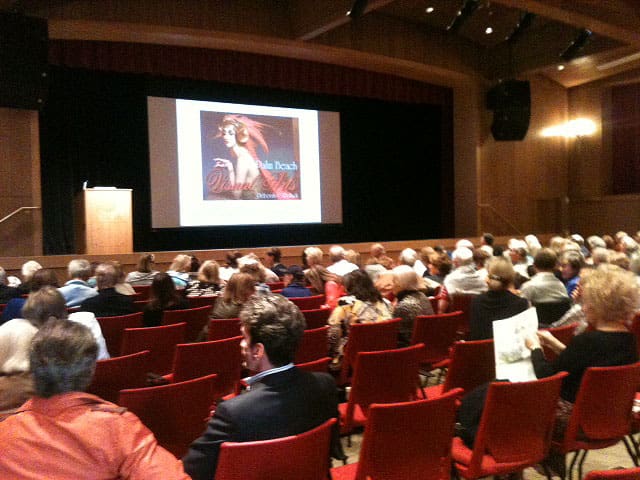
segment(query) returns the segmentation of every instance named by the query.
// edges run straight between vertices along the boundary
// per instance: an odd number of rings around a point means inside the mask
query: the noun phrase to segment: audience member
[[[558,302],[570,299],[564,285],[554,274],[558,262],[556,253],[551,248],[542,248],[536,255],[534,259],[534,266],[537,273],[527,282],[521,287],[522,295],[528,299],[532,304]]]
[[[191,256],[184,254],[178,254],[173,260],[169,268],[166,272],[172,279],[177,289],[184,289],[188,286],[189,280],[189,274],[191,267]]]
[[[91,312],[97,317],[106,317],[123,315],[133,313],[136,311],[133,304],[133,297],[128,295],[124,295],[116,291],[115,287],[119,279],[118,269],[111,263],[101,263],[96,269],[95,273],[98,291],[98,295],[85,300],[81,305],[81,310]]]
[[[611,251],[606,249],[605,247],[595,247],[591,253],[591,262],[595,268],[599,265],[609,263],[610,255]]]
[[[382,265],[386,269],[390,269],[394,267],[394,262],[386,253],[385,247],[380,243],[373,243],[370,248],[370,257],[367,261],[367,265],[372,264]]]
[[[31,293],[35,292],[46,286],[59,287],[58,279],[54,271],[50,269],[44,269],[40,268],[33,274],[28,283],[31,289]],[[26,303],[26,299],[21,297],[17,297],[10,300],[7,304],[2,313],[2,323],[15,318],[20,318],[23,314],[22,309]]]
[[[33,260],[29,260],[22,265],[21,270],[21,282],[17,287],[21,295],[24,294],[28,294],[33,290],[31,284],[32,279],[35,273],[39,270],[43,268],[39,263]]]
[[[470,311],[470,340],[480,340],[493,338],[493,321],[508,318],[524,311],[530,306],[528,300],[514,294],[510,290],[513,286],[516,273],[510,261],[503,257],[493,257],[488,263],[488,275],[486,280],[488,287],[488,291],[473,298]]]
[[[328,319],[328,323],[330,327],[328,334],[329,354],[332,360],[330,366],[335,372],[341,368],[344,348],[348,339],[350,325],[357,323],[370,323],[392,319],[392,304],[380,294],[367,274],[361,270],[356,270],[345,275],[343,280],[348,296],[342,297]]]
[[[526,346],[532,350],[531,358],[537,378],[547,377],[564,370],[570,374],[564,379],[560,394],[561,400],[556,414],[557,418],[554,434],[555,438],[561,438],[565,428],[578,392],[583,374],[587,367],[624,365],[638,361],[638,354],[634,335],[628,331],[627,326],[637,309],[640,299],[637,285],[631,274],[613,266],[604,266],[593,271],[585,280],[583,286],[583,309],[588,323],[592,329],[574,337],[568,345],[563,344],[547,331],[539,331],[537,336],[526,340]],[[563,455],[553,454],[547,460],[548,466],[563,478],[565,462]],[[541,345],[545,345],[559,355],[555,361],[550,362],[545,359]]]
[[[158,445],[153,435],[135,415],[120,407],[83,392],[90,382],[94,371],[98,348],[89,330],[82,325],[56,318],[46,323],[34,337],[29,354],[35,385],[35,396],[0,424],[0,443],[3,451],[0,457],[0,477],[28,479],[49,478],[87,478],[88,474],[93,478],[119,478],[124,479],[155,478],[189,480],[180,462]]]
[[[312,295],[311,290],[304,285],[305,281],[305,276],[303,270],[299,265],[291,265],[284,277],[285,286],[280,294],[288,298],[292,298],[307,297]]]
[[[87,281],[91,275],[91,265],[86,259],[76,259],[70,261],[68,265],[68,274],[69,280],[59,290],[65,299],[67,307],[73,307],[78,306],[86,299],[97,295],[97,291],[88,285]]]
[[[264,259],[265,266],[273,271],[279,278],[283,278],[287,272],[287,267],[281,263],[281,258],[282,254],[280,249],[276,247],[270,247],[266,252]]]
[[[198,271],[196,279],[190,282],[185,291],[186,296],[191,297],[217,295],[222,288],[222,282],[219,275],[219,264],[214,260],[207,260],[202,263]]]
[[[562,281],[564,282],[568,295],[572,297],[580,279],[580,271],[584,264],[584,258],[581,253],[573,251],[568,251],[562,254],[560,266]]]
[[[269,287],[266,283],[266,275],[267,271],[274,275],[276,275],[270,270],[268,270],[261,265],[256,259],[244,257],[238,261],[239,269],[240,273],[244,273],[249,275],[253,278],[256,292],[267,294],[271,292]]]
[[[613,251],[610,252],[609,261],[610,264],[617,266],[625,270],[630,270],[630,260],[628,256],[622,252]]]
[[[329,257],[332,264],[326,269],[330,272],[341,277],[352,271],[357,270],[359,267],[355,264],[346,260],[345,257],[345,252],[344,248],[338,245],[335,245],[330,248],[329,253]]]
[[[227,282],[232,275],[239,272],[238,267],[238,259],[242,257],[242,253],[236,250],[236,251],[226,254],[226,265],[220,268],[219,274],[222,281]]]
[[[7,304],[9,300],[20,296],[19,288],[8,286],[7,274],[4,268],[0,267],[0,304]]]
[[[144,254],[140,256],[137,265],[136,270],[131,272],[126,276],[125,281],[133,286],[146,286],[151,284],[155,275],[158,271],[153,269],[155,258],[154,254]]]
[[[323,253],[321,249],[317,247],[308,247],[304,250],[304,254],[308,267],[305,271],[305,277],[306,281],[311,288],[314,295],[321,294],[325,294],[326,302],[331,308],[335,308],[339,298],[345,294],[344,288],[341,283],[341,276],[330,272],[322,264]]]
[[[30,344],[33,337],[38,330],[34,325],[23,319],[14,319],[0,326],[0,422],[8,414],[13,412],[34,394],[33,380],[30,372],[28,354]]]
[[[429,274],[424,277],[443,285],[445,277],[451,272],[452,267],[452,263],[448,255],[443,252],[435,252],[429,258],[428,270]]]
[[[179,310],[189,308],[189,303],[182,293],[176,289],[175,285],[171,277],[166,273],[159,272],[154,278],[150,288],[149,303],[145,306],[143,314],[143,325],[146,327],[152,327],[161,325],[164,310]]]
[[[393,269],[393,291],[397,299],[397,302],[392,314],[393,318],[401,318],[398,339],[398,347],[407,347],[410,343],[415,317],[419,315],[430,315],[434,314],[433,309],[429,300],[420,290],[422,286],[421,282],[422,280],[412,268],[407,265],[401,265]]]
[[[361,268],[361,258],[360,253],[356,251],[353,249],[346,249],[344,252],[344,257],[346,261],[351,263],[355,265],[359,268]]]
[[[452,255],[452,261],[454,269],[444,280],[444,285],[449,296],[461,293],[464,294],[478,294],[487,291],[487,285],[484,276],[476,270],[473,260],[473,253],[468,247],[462,247],[455,250]]]
[[[528,234],[530,235],[525,236],[525,241],[529,255],[533,258],[542,247],[537,237],[532,234]]]
[[[325,373],[312,373],[297,369],[292,362],[305,327],[304,317],[296,306],[280,295],[259,295],[253,297],[242,310],[241,315],[243,341],[241,345],[245,367],[256,375],[246,380],[250,387],[249,391],[219,404],[203,435],[193,443],[183,460],[186,472],[195,480],[209,480],[214,478],[217,464],[220,445],[226,441],[244,442],[270,439],[299,434],[309,430],[338,415],[336,387],[332,377]],[[336,426],[332,440],[332,455],[337,458],[344,458]]]
[[[211,318],[237,318],[243,305],[255,292],[255,280],[251,275],[244,273],[237,273],[230,278],[221,296],[216,303],[211,314]]]
[[[410,248],[406,248],[401,251],[398,261],[399,265],[406,265],[412,268],[416,273],[421,278],[427,269],[426,265],[418,258],[418,254],[414,249]]]

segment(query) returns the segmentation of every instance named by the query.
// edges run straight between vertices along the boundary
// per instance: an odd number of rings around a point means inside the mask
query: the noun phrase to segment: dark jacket
[[[195,480],[210,480],[214,478],[220,445],[226,441],[242,442],[273,439],[303,433],[321,424],[330,418],[338,416],[336,388],[333,378],[329,374],[305,372],[294,367],[288,370],[268,375],[252,385],[250,390],[232,399],[219,404],[203,435],[194,442],[183,459],[185,471]],[[332,455],[339,458],[343,456],[336,426],[332,440]]]
[[[133,302],[133,297],[116,292],[115,288],[106,288],[98,291],[98,295],[85,300],[81,305],[80,310],[94,313],[96,317],[104,317],[117,316],[129,314],[136,312]]]

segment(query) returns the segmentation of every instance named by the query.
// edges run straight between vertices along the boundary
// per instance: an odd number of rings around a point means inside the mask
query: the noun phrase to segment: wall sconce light
[[[546,128],[541,131],[541,135],[544,137],[559,137],[572,138],[588,136],[593,134],[596,132],[597,128],[596,124],[592,120],[584,118],[579,118],[567,122],[563,124]]]

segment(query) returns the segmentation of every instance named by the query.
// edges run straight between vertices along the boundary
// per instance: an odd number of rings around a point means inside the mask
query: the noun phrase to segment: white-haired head
[[[470,240],[466,239],[461,239],[456,242],[455,249],[456,247],[456,249],[465,247],[471,250],[475,249],[473,244]]]
[[[39,263],[33,260],[31,260],[26,262],[22,265],[21,272],[22,277],[24,282],[28,281],[32,278],[36,271],[37,271],[43,268]]]
[[[334,245],[329,249],[329,253],[330,261],[333,263],[337,262],[343,259],[345,251],[343,247],[338,245]]]
[[[406,248],[401,251],[399,258],[399,262],[404,265],[409,265],[407,266],[413,267],[418,258],[418,254],[414,249],[410,248]]]
[[[456,266],[461,266],[468,265],[473,263],[473,254],[472,250],[466,247],[462,247],[454,250],[452,254],[452,260]]]

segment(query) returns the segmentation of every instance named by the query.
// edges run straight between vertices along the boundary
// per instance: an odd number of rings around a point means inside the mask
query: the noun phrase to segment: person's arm
[[[525,339],[525,346],[531,350],[531,360],[537,378],[545,378],[553,375],[559,371],[555,364],[548,361],[545,359],[538,335],[534,337],[529,337]]]
[[[187,453],[183,458],[184,470],[190,475],[193,480],[210,480],[214,478],[217,464],[220,446],[223,442],[231,440],[231,434],[233,430],[233,423],[230,418],[224,402],[219,404],[214,415],[209,422],[205,431],[202,436],[195,440],[191,445]]]
[[[109,433],[116,434],[115,441],[121,457],[112,459],[116,464],[118,478],[125,480],[145,480],[153,478],[161,478],[167,480],[187,480],[191,478],[186,474],[181,462],[169,452],[158,445],[157,441],[152,432],[145,427],[136,416],[129,412],[125,412],[122,417],[117,429],[110,428]]]

